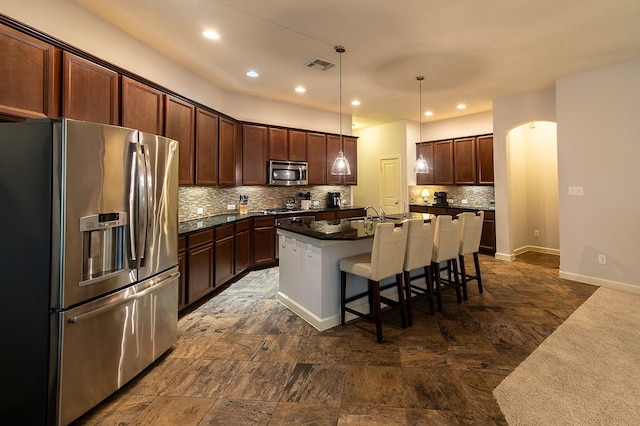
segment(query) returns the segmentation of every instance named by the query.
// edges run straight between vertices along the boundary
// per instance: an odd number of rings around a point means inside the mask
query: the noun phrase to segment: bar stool
[[[433,290],[433,284],[431,266],[432,253],[433,253],[434,234],[435,226],[430,221],[426,222],[422,219],[412,219],[408,221],[408,230],[407,245],[404,264],[404,280],[408,319],[409,326],[413,325],[413,318],[411,306],[411,300],[413,295],[422,295],[427,294],[429,302],[430,312],[434,316],[434,310],[432,294]],[[411,271],[415,270],[420,268],[423,268],[424,274],[419,274],[413,277],[413,280],[425,277],[426,288],[417,285],[412,283]]]
[[[472,212],[466,212],[458,214],[457,216],[461,222],[461,229],[459,250],[458,254],[464,300],[467,300],[467,284],[469,281],[476,280],[478,285],[479,293],[483,293],[482,283],[478,255],[484,219],[484,211],[479,211],[477,214]],[[475,268],[475,275],[467,274],[465,267],[464,256],[468,254],[472,254]]]
[[[438,215],[436,219],[432,260],[432,268],[435,273],[438,310],[442,311],[441,288],[442,282],[440,264],[442,262],[446,262],[446,268],[449,272],[453,271],[455,281],[447,280],[455,289],[458,304],[462,302],[460,288],[460,284],[457,261],[460,238],[460,225],[458,220],[452,220],[452,215]]]
[[[341,272],[341,324],[345,324],[346,311],[368,320],[376,324],[376,332],[378,344],[382,342],[382,316],[391,310],[401,309],[402,325],[406,328],[406,315],[402,281],[403,266],[405,256],[408,224],[404,221],[401,226],[396,226],[392,223],[378,223],[375,229],[372,252],[341,259],[339,263]],[[346,298],[346,279],[348,273],[366,278],[368,282],[368,291],[351,296]],[[380,295],[380,280],[395,276],[398,298],[398,302]],[[369,313],[363,313],[347,306],[347,303],[368,296],[370,309]],[[387,306],[383,310],[382,303]]]

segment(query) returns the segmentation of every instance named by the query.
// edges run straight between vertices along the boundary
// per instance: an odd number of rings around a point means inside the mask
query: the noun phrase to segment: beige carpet
[[[640,296],[604,288],[600,288],[582,305],[495,389],[493,393],[509,425],[640,425]]]

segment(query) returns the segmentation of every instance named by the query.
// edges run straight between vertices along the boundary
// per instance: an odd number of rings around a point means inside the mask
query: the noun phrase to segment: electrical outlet
[[[198,208],[197,209],[197,214],[202,214],[204,213],[204,209],[200,207]]]
[[[319,206],[319,201],[314,200],[313,202],[313,206]]]
[[[601,264],[607,264],[607,258],[605,254],[599,254],[598,257],[598,263]]]
[[[464,199],[462,199],[461,202],[463,204],[468,204],[468,200]]]
[[[540,231],[538,230],[534,230],[534,237],[539,238],[540,236]]]
[[[227,210],[236,210],[236,205],[234,204],[228,204],[227,206]]]
[[[583,187],[568,187],[568,195],[573,196],[582,196],[583,194]]]

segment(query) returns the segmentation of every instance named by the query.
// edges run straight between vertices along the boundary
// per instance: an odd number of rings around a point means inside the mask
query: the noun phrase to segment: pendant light
[[[429,173],[429,168],[427,162],[422,153],[420,153],[418,158],[415,163],[414,172],[417,173]],[[420,125],[419,129],[420,137],[420,142],[422,142],[422,81],[424,80],[424,76],[418,76],[415,78],[419,81],[420,87],[420,94],[419,117],[419,121]]]
[[[343,143],[342,120],[342,54],[346,49],[342,46],[335,46],[335,50],[339,55],[340,60],[339,63],[339,97],[340,125],[339,129],[340,137],[340,150],[332,165],[331,170],[331,175],[351,175],[351,170],[349,162],[343,152]]]

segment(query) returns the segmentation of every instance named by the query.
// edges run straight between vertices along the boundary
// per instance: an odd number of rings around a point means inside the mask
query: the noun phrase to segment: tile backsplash
[[[267,209],[281,208],[285,206],[285,202],[291,197],[295,197],[295,208],[300,209],[300,199],[299,194],[310,192],[312,201],[318,201],[319,205],[312,209],[324,209],[326,205],[327,192],[334,191],[340,191],[342,199],[351,204],[351,188],[347,186],[305,186],[301,187],[269,186],[208,187],[200,186],[186,187],[179,187],[179,222],[220,214],[228,213],[227,206],[231,204],[238,206],[241,195],[248,195],[248,211],[259,211]],[[203,209],[202,213],[198,213],[199,208]]]
[[[447,198],[453,200],[450,204],[458,205],[462,204],[462,200],[467,200],[468,204],[475,207],[489,206],[494,200],[494,186],[470,186],[452,185],[446,186],[430,185],[409,186],[409,204],[425,204],[422,194],[423,189],[428,189],[430,193],[428,200],[429,205],[433,202],[433,193],[442,191],[447,192]]]

